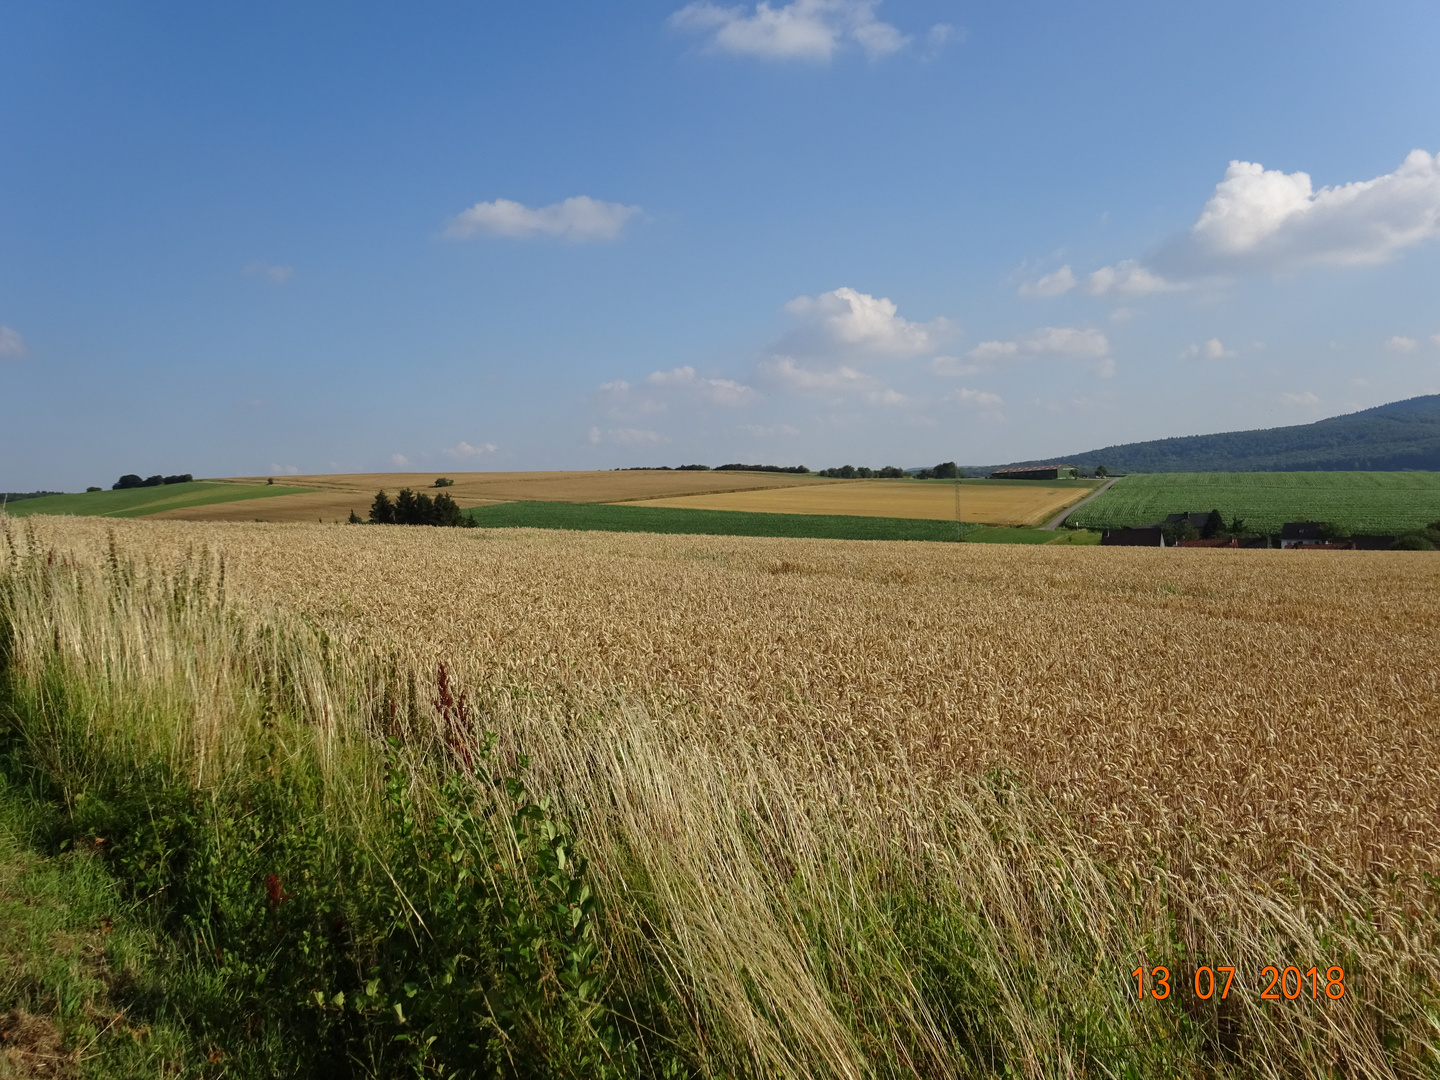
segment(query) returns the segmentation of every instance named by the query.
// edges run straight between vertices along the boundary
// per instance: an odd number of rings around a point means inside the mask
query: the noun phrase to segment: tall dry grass
[[[335,814],[363,834],[373,772],[364,751],[390,701],[415,701],[414,724],[435,726],[425,690],[438,661],[451,666],[510,761],[528,755],[533,785],[554,795],[574,820],[603,904],[606,957],[623,999],[660,1003],[665,1035],[700,1075],[813,1076],[1121,1075],[1430,1076],[1437,1070],[1435,844],[1434,572],[1421,556],[1297,559],[1285,553],[1052,551],[566,534],[444,535],[443,531],[123,525],[112,532],[80,521],[7,529],[7,564],[45,562],[44,585],[11,592],[12,666],[21,679],[56,661],[98,696],[83,743],[106,755],[167,755],[200,786],[224,784],[257,727],[236,720],[281,691],[332,770]],[[1181,982],[1198,963],[1235,965],[1242,984],[1227,1002],[1133,1000],[1132,968],[1165,963]],[[1261,1001],[1261,967],[1344,965],[1348,993],[1338,1002]],[[164,600],[187,588],[218,598],[221,554],[226,598],[191,625]],[[134,718],[158,694],[184,723],[146,731]],[[102,581],[135,572],[128,603],[106,602]]]

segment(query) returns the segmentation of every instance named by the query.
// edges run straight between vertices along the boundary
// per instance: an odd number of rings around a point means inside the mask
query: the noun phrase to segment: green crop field
[[[783,514],[541,501],[523,501],[476,507],[463,511],[483,528],[534,528],[647,533],[870,540],[956,541],[956,523],[922,519],[883,518],[841,515]],[[968,523],[964,525],[965,542],[1039,544],[1084,544],[1098,541],[1098,534],[1062,530],[1052,531],[1021,527],[989,527]]]
[[[649,533],[878,540],[955,541],[956,523],[931,520],[829,515],[766,513],[599,504],[528,501],[476,507],[464,511],[483,527],[497,528],[516,527]]]
[[[1286,521],[1328,521],[1353,534],[1392,535],[1417,529],[1440,519],[1440,473],[1420,471],[1396,472],[1167,473],[1130,475],[1071,515],[1066,524],[1092,529],[1117,528],[1154,523],[1173,513],[1219,510],[1228,521],[1238,515],[1249,529],[1275,534]]]
[[[39,514],[88,516],[141,517],[167,510],[299,493],[312,489],[275,485],[249,485],[195,481],[169,485],[40,497],[7,504],[4,512],[15,517]]]

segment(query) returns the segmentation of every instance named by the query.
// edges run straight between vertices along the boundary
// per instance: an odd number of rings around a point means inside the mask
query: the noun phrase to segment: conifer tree
[[[410,488],[402,488],[396,497],[393,523],[405,525],[422,524],[418,519],[416,495]]]
[[[372,504],[369,517],[371,522],[377,524],[394,524],[396,520],[395,506],[382,488],[377,494]]]

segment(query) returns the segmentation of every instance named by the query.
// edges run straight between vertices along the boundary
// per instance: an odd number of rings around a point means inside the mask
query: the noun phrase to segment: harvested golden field
[[[790,488],[628,500],[640,505],[769,513],[811,514],[955,520],[957,514],[954,484],[900,480],[851,480],[823,487]],[[1060,486],[974,483],[961,485],[960,515],[962,521],[1001,525],[1038,525],[1092,492],[1092,486]]]
[[[1290,840],[1322,847],[1351,869],[1440,870],[1440,611],[1440,561],[1423,553],[1330,553],[969,546],[556,532],[118,522],[74,520],[39,525],[54,542],[99,551],[112,529],[123,545],[165,560],[207,546],[225,554],[229,589],[252,602],[303,610],[334,631],[385,642],[429,666],[441,659],[473,680],[510,680],[686,711],[698,736],[755,740],[776,747],[821,745],[879,760],[934,785],[996,767],[1020,771],[1109,843],[1178,836],[1189,827],[1224,845],[1244,842],[1262,865]]]
[[[333,522],[347,520],[352,509],[364,518],[376,491],[383,488],[392,494],[404,487],[435,494],[432,485],[437,476],[446,475],[455,481],[446,491],[463,507],[521,500],[577,502],[625,502],[659,497],[844,483],[811,475],[738,472],[643,471],[504,472],[490,473],[391,473],[291,476],[280,478],[284,484],[320,489],[303,494],[276,497],[260,503],[218,504],[165,512],[154,517],[195,521]],[[266,477],[231,478],[231,483],[264,484]]]

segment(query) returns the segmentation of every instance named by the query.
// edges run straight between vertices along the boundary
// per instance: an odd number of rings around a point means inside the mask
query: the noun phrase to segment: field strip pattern
[[[939,482],[857,480],[819,488],[788,488],[629,501],[632,505],[770,513],[887,517],[955,521],[957,516],[956,485]],[[959,512],[961,520],[999,525],[1037,525],[1088,494],[1090,488],[1004,485],[991,486],[968,484],[960,486]]]

